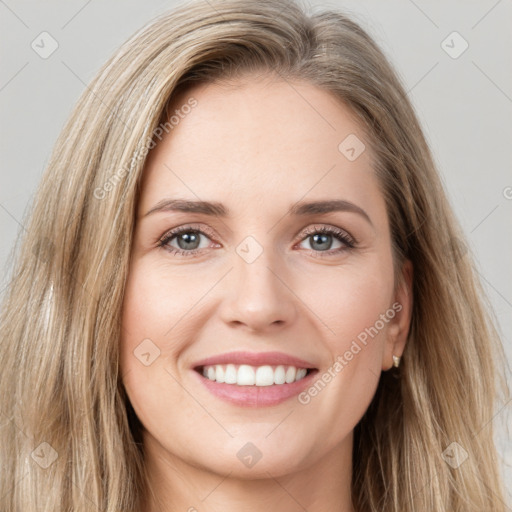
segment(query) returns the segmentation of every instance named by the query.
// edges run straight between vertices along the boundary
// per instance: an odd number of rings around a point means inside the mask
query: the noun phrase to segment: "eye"
[[[166,233],[158,242],[158,246],[163,248],[174,254],[177,254],[187,256],[193,255],[208,247],[208,243],[201,246],[202,242],[212,236],[208,231],[194,226],[189,225],[176,228]]]
[[[306,237],[302,239],[302,243],[309,241],[311,249],[316,253],[327,253],[327,255],[337,254],[355,247],[356,243],[356,240],[343,230],[333,226],[315,226],[305,231]],[[339,247],[332,247],[337,244]]]
[[[215,236],[209,230],[197,225],[185,225],[174,229],[166,233],[158,242],[157,246],[163,248],[172,254],[183,256],[193,256],[212,245],[207,243]],[[339,228],[332,226],[313,226],[305,231],[302,236],[301,244],[309,240],[310,249],[314,255],[324,257],[335,255],[355,247],[357,241],[347,233]],[[217,243],[215,247],[221,247]]]

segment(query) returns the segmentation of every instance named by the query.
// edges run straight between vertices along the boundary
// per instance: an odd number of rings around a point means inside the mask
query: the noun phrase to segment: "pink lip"
[[[259,353],[249,352],[237,351],[209,357],[193,364],[192,367],[196,368],[209,365],[222,364],[246,364],[254,366],[258,366],[269,365],[273,366],[282,365],[294,366],[300,368],[312,369],[316,367],[309,362],[302,359],[279,352],[263,352]]]
[[[303,391],[306,387],[310,386],[318,371],[314,370],[298,381],[288,384],[265,386],[238,386],[233,384],[219,383],[208,379],[197,372],[193,372],[202,383],[212,394],[221,399],[228,402],[241,407],[259,407],[277,405],[292,397],[297,395]]]
[[[258,353],[237,351],[209,357],[193,364],[194,373],[203,385],[214,395],[223,400],[242,407],[259,407],[276,405],[298,394],[311,384],[317,371],[313,364],[305,360],[279,352],[266,352]],[[279,365],[290,366],[312,370],[301,380],[288,384],[265,386],[240,386],[212,381],[203,376],[200,370],[204,366],[218,364],[246,364],[254,366],[261,366],[266,365],[275,366]]]

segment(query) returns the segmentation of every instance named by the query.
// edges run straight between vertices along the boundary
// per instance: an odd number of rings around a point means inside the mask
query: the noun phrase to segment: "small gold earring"
[[[393,366],[397,368],[399,367],[400,363],[401,357],[393,355],[392,357],[393,359]]]

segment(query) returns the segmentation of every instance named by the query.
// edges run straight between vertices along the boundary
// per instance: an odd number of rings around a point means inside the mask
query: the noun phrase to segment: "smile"
[[[309,371],[305,368],[298,368],[294,366],[286,366],[282,365],[274,366],[267,365],[259,366],[253,366],[245,364],[240,365],[230,364],[225,365],[217,364],[202,367],[202,375],[212,381],[240,386],[265,386],[291,384],[304,378]]]
[[[257,353],[249,352],[230,352],[207,358],[193,364],[191,368],[201,383],[213,396],[231,404],[242,407],[259,407],[277,405],[299,394],[311,383],[318,370],[311,362],[287,354],[276,352]]]

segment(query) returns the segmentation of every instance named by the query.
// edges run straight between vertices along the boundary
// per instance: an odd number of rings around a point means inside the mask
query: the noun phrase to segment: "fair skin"
[[[405,346],[411,315],[411,265],[403,265],[404,283],[395,288],[390,233],[384,199],[371,166],[370,147],[350,110],[327,92],[307,83],[252,78],[233,85],[217,84],[195,86],[174,99],[175,109],[195,97],[198,105],[182,118],[149,154],[143,178],[122,318],[121,367],[127,394],[143,427],[143,440],[151,490],[144,512],[297,510],[355,512],[350,496],[353,431],[374,396],[381,372],[392,368],[392,354],[400,356]],[[280,352],[309,362],[307,391],[330,369],[331,380],[315,395],[313,391],[300,401],[297,393],[272,405],[252,400],[233,402],[211,392],[195,363],[205,358],[237,351],[253,353]],[[149,211],[163,199],[220,202],[229,213],[225,216],[181,211]],[[346,201],[360,208],[303,215],[287,212],[296,203],[331,200]],[[351,162],[337,147],[350,133],[365,142],[366,150]],[[373,325],[379,332],[348,354],[355,339]],[[167,239],[165,248],[157,244],[171,229],[192,224],[194,229]],[[159,356],[146,366],[133,354],[145,339],[144,352]],[[356,242],[351,249],[336,233],[318,234],[317,228],[334,228]],[[338,355],[345,361],[341,371],[332,370]],[[195,251],[192,255],[177,254],[172,250]],[[222,384],[230,389],[248,387],[235,384]],[[267,386],[262,393],[287,383]],[[258,256],[250,261],[243,254]]]

